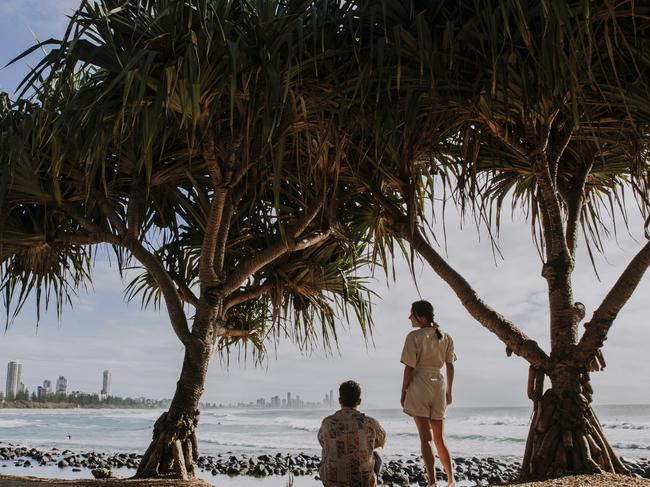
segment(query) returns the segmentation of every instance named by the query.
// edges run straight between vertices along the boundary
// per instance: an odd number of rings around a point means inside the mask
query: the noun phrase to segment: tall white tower
[[[108,370],[104,370],[103,373],[103,377],[101,394],[104,396],[110,396],[111,394],[111,372]]]
[[[11,400],[15,399],[16,395],[19,391],[19,386],[21,382],[22,364],[18,361],[10,361],[8,364],[7,373],[6,392],[5,396],[7,400]]]

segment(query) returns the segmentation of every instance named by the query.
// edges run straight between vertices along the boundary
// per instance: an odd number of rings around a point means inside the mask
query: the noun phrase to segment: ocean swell
[[[0,419],[0,428],[17,428],[35,425],[41,423],[38,421],[30,421],[19,419]]]
[[[650,430],[650,425],[644,424],[636,424],[629,422],[607,422],[602,424],[603,428],[610,429],[635,430]]]

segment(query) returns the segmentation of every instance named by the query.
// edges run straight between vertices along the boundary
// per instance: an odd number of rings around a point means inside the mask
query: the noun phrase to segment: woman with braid
[[[409,319],[414,330],[409,333],[406,339],[400,361],[405,365],[401,397],[401,402],[404,412],[413,417],[419,434],[422,456],[430,486],[435,486],[435,456],[433,446],[435,444],[450,487],[456,485],[451,463],[451,457],[444,438],[444,421],[446,407],[452,403],[452,391],[455,357],[453,340],[448,334],[441,331],[438,324],[434,320],[433,306],[427,301],[417,301],[412,304]],[[446,382],[441,371],[444,364],[446,371]]]

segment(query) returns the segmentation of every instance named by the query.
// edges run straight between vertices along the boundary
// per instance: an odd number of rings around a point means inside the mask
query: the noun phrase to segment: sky
[[[364,405],[368,407],[399,407],[402,369],[399,359],[404,338],[411,328],[408,319],[410,302],[422,298],[433,302],[438,323],[454,338],[457,356],[453,407],[506,406],[526,406],[527,363],[519,357],[506,357],[504,344],[470,317],[452,291],[426,265],[416,264],[417,289],[403,260],[396,262],[396,280],[387,283],[383,274],[377,275],[371,285],[381,298],[372,306],[375,325],[372,340],[365,341],[357,326],[341,323],[340,350],[328,353],[323,351],[301,352],[290,343],[281,343],[261,367],[232,355],[229,364],[216,355],[211,361],[203,401],[225,403],[296,394],[309,401],[317,401],[344,380],[355,379],[362,384]],[[70,390],[97,392],[101,389],[102,370],[111,369],[113,393],[120,396],[171,397],[179,376],[183,350],[171,328],[164,310],[142,310],[137,302],[127,303],[123,294],[124,286],[115,267],[101,259],[95,268],[93,289],[78,296],[59,321],[51,311],[37,323],[34,308],[25,309],[0,338],[0,385],[4,386],[7,361],[20,360],[23,364],[23,382],[32,391],[46,378],[54,382],[60,374],[67,378]],[[446,215],[447,246],[439,249],[492,307],[513,321],[548,351],[549,341],[546,284],[541,274],[541,262],[531,238],[530,228],[519,213],[504,218],[499,243],[503,258],[495,257],[486,234],[479,235],[471,223],[463,225],[452,208]],[[607,369],[592,375],[596,404],[650,404],[650,388],[644,386],[650,373],[647,350],[650,339],[650,325],[647,311],[650,283],[648,274],[619,316],[604,347]],[[0,0],[0,62],[2,66],[34,43],[34,35],[42,40],[63,34],[67,16],[77,4],[77,0]],[[605,244],[605,254],[595,256],[601,281],[597,280],[581,240],[574,278],[574,298],[586,305],[589,317],[632,257],[644,243],[642,220],[631,207],[629,233],[622,230]],[[13,92],[27,70],[26,61],[0,70],[0,91]],[[436,233],[442,235],[442,225],[435,226]],[[27,60],[34,64],[38,54]]]

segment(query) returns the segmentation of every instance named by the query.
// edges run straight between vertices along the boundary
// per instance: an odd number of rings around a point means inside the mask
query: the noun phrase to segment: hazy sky
[[[113,393],[126,396],[171,397],[181,368],[182,348],[171,329],[166,314],[150,310],[141,311],[138,303],[126,304],[122,293],[124,286],[117,273],[106,261],[99,261],[94,274],[94,289],[75,300],[74,310],[67,309],[60,323],[52,312],[36,327],[34,309],[26,309],[0,339],[0,384],[3,388],[8,360],[20,360],[23,364],[23,381],[31,391],[45,379],[55,380],[60,375],[67,376],[70,389],[98,393],[104,368],[112,370]],[[380,407],[398,407],[402,368],[399,360],[403,339],[410,329],[408,319],[410,302],[420,298],[404,262],[397,263],[397,280],[387,287],[382,274],[372,285],[382,298],[374,306],[375,329],[373,343],[366,343],[355,326],[340,334],[340,352],[302,354],[289,344],[282,344],[263,368],[239,362],[234,355],[229,367],[213,358],[203,399],[212,402],[249,401],[290,391],[307,400],[319,400],[344,379],[354,378],[363,384],[365,404]],[[460,228],[459,219],[452,211],[447,214],[448,258],[485,300],[548,349],[548,317],[545,281],[540,277],[541,263],[530,237],[530,227],[517,215],[503,223],[500,246],[505,259],[495,261],[489,242],[470,225]],[[454,337],[458,357],[454,396],[456,406],[526,405],[527,363],[518,357],[506,358],[504,345],[469,316],[451,290],[426,266],[419,265],[417,271],[421,296],[433,302],[438,322]],[[608,365],[605,371],[593,375],[596,404],[650,403],[648,347],[650,332],[647,310],[650,291],[650,276],[646,276],[614,325],[604,350]],[[0,61],[2,65],[33,43],[32,31],[41,39],[61,34],[75,0],[0,0]],[[630,236],[621,230],[618,241],[608,241],[606,257],[596,256],[602,282],[597,280],[584,251],[580,252],[574,277],[575,299],[586,304],[589,317],[633,255],[643,245],[642,221],[631,208]],[[0,90],[12,92],[28,68],[25,63],[0,70]]]

